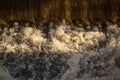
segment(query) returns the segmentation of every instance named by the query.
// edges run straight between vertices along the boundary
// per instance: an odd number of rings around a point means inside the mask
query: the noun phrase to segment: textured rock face
[[[2,0],[0,3],[0,18],[4,20],[25,20],[36,21],[41,19],[41,18],[45,20],[46,21],[50,19],[60,19],[58,18],[73,19],[90,20],[110,20],[114,21],[118,20],[120,11],[119,13],[120,1],[118,0],[94,0],[96,1],[90,0],[56,0],[37,0],[11,0],[13,1],[7,0]]]

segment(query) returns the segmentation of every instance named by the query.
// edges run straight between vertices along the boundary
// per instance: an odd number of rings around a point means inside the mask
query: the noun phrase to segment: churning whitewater
[[[8,77],[15,78],[12,80],[118,80],[120,79],[119,74],[120,76],[120,53],[119,55],[120,49],[120,29],[118,25],[114,24],[107,23],[107,27],[105,29],[106,31],[102,28],[106,26],[102,25],[99,25],[91,27],[91,25],[89,25],[85,26],[79,23],[77,26],[73,24],[66,24],[64,20],[61,24],[55,24],[54,22],[50,22],[48,25],[41,23],[38,25],[34,24],[24,23],[24,25],[22,25],[17,22],[15,22],[12,26],[8,25],[1,26],[0,29],[0,68],[4,68],[0,73],[0,79],[6,75],[1,74],[2,71],[8,73]],[[3,80],[11,80],[6,77],[7,78]]]

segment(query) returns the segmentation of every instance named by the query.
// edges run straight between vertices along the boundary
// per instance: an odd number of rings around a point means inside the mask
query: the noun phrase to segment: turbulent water
[[[73,30],[70,25],[59,25],[58,27],[54,28],[50,28],[48,33],[46,34],[44,29],[42,28],[31,27],[29,26],[18,29],[18,25],[16,22],[15,28],[13,27],[8,28],[6,27],[2,30],[1,28],[0,45],[0,66],[5,69],[0,72],[0,79],[5,76],[3,75],[1,76],[2,71],[8,73],[16,80],[118,80],[120,79],[119,74],[120,76],[120,53],[119,55],[120,49],[120,29],[117,25],[112,25],[108,27],[106,32],[102,32],[101,30],[97,29],[87,31],[83,29],[79,28],[79,27]],[[9,79],[11,78],[7,79],[7,76],[5,80],[11,80]],[[6,73],[5,74],[6,77]]]

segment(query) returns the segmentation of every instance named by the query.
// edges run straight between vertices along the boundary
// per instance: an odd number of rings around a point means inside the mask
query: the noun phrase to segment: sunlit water
[[[19,80],[118,80],[120,79],[119,74],[120,76],[120,54],[119,56],[120,48],[120,29],[116,27],[109,27],[107,32],[105,33],[102,32],[97,30],[93,31],[87,31],[81,30],[83,31],[76,30],[71,30],[68,26],[66,29],[66,26],[61,25],[55,29],[50,29],[50,33],[46,34],[40,29],[35,28],[31,27],[25,27],[19,30],[20,31],[15,31],[15,28],[5,28],[0,37],[0,54],[0,66],[3,67],[8,70],[8,71],[14,79]],[[50,37],[45,37],[48,36]]]

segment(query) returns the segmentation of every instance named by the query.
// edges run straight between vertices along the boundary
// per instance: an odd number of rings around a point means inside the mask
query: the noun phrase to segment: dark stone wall
[[[47,21],[50,19],[59,19],[63,18],[68,19],[72,19],[89,20],[99,20],[103,21],[106,20],[117,21],[119,19],[120,15],[120,0],[1,0],[0,3],[0,19],[3,20],[9,21],[12,20],[23,20],[38,21],[42,19],[42,20]]]

